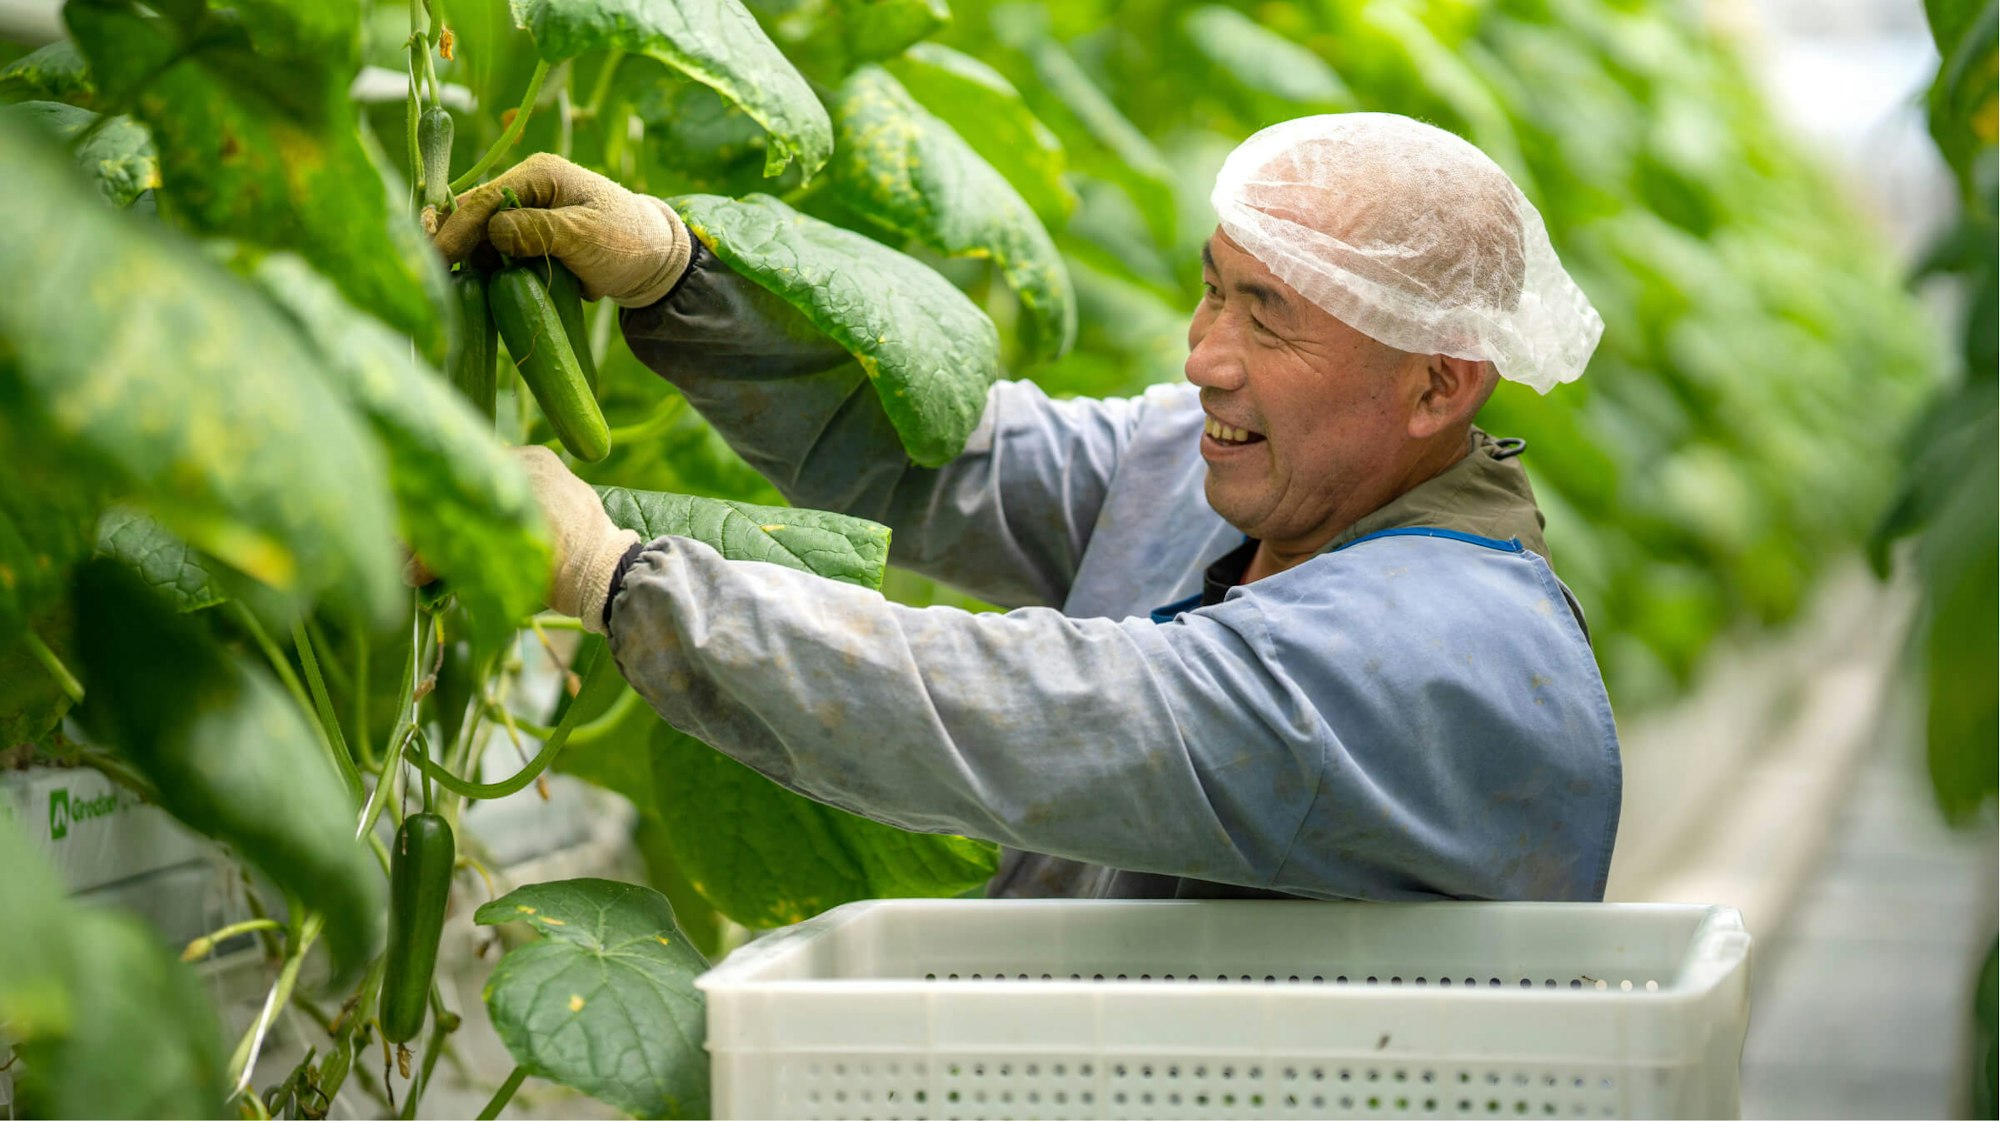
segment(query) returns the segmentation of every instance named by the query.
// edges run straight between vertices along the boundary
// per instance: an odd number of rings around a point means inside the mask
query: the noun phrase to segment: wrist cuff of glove
[[[575,586],[580,594],[577,605],[577,616],[587,631],[600,634],[608,634],[608,613],[614,578],[620,574],[626,556],[636,551],[642,543],[638,534],[631,530],[624,530],[605,540],[581,566],[575,577]]]
[[[661,247],[662,255],[658,268],[647,283],[627,296],[615,296],[613,302],[623,307],[643,307],[658,302],[677,284],[691,264],[692,235],[679,217],[665,201],[651,196],[642,196],[641,201],[659,210],[669,231],[668,244]]]
[[[645,548],[645,541],[635,541],[624,553],[616,565],[606,591],[598,622],[602,629],[600,633],[608,634],[612,608],[621,589],[630,568]]]

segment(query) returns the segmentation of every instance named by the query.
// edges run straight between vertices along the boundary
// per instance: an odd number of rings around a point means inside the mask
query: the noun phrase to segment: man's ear
[[[1424,358],[1424,371],[1426,378],[1409,421],[1409,435],[1416,439],[1424,439],[1468,424],[1490,394],[1493,386],[1491,362],[1440,355],[1429,355]]]

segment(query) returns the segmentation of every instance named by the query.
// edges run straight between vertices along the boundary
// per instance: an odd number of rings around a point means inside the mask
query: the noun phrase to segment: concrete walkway
[[[1946,829],[1933,803],[1909,713],[1899,711],[1883,723],[1899,733],[1878,737],[1833,828],[1825,855],[1772,937],[1761,938],[1756,948],[1752,1019],[1743,1066],[1743,1116],[1776,1118],[1940,1118],[1965,1116],[1972,976],[1994,933],[1996,834],[1991,819],[1962,833]]]

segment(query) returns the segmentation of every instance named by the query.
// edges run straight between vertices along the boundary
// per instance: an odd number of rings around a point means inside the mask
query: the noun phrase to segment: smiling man
[[[524,457],[560,541],[551,602],[607,634],[622,671],[664,718],[805,795],[908,829],[965,833],[1010,847],[993,895],[1601,899],[1621,798],[1617,734],[1579,610],[1551,570],[1517,441],[1494,441],[1472,423],[1500,376],[1546,389],[1580,375],[1602,326],[1555,256],[1539,217],[1499,167],[1459,138],[1399,116],[1353,114],[1300,119],[1263,130],[1229,157],[1213,193],[1220,224],[1204,248],[1204,296],[1190,323],[1186,382],[1127,400],[1050,400],[1029,382],[1000,382],[964,455],[939,470],[911,467],[862,370],[791,308],[699,249],[667,208],[551,157],[538,157],[463,199],[437,240],[456,259],[488,235],[504,253],[560,255],[596,296],[620,301],[627,340],[793,502],[866,516],[894,528],[897,562],[1014,609],[1003,615],[914,608],[774,566],[728,562],[698,542],[615,531],[588,489],[545,451]],[[496,213],[501,186],[511,186],[531,208]]]

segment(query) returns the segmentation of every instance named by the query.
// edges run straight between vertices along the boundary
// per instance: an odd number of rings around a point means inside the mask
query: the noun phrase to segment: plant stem
[[[612,48],[607,53],[584,109],[585,114],[594,119],[601,110],[610,89],[612,81],[625,53],[621,48]]]
[[[581,620],[573,617],[547,613],[534,616],[531,621],[534,626],[550,630],[580,631],[584,629]]]
[[[369,737],[368,709],[369,691],[369,638],[365,624],[355,630],[356,662],[354,673],[354,717],[357,740],[361,750],[361,765],[374,770],[375,756]]]
[[[494,1121],[525,1079],[527,1072],[518,1065],[496,1091],[478,1116],[479,1121]]]
[[[450,183],[449,188],[453,196],[461,193],[477,183],[480,177],[511,148],[518,139],[534,107],[549,69],[549,64],[545,59],[537,62],[527,89],[513,119],[501,136],[471,169]]]
[[[323,917],[314,913],[305,920],[299,938],[289,947],[285,963],[256,1020],[240,1041],[231,1062],[230,1075],[235,1092],[242,1093],[247,1087],[269,1026],[276,1013],[289,999],[304,958],[323,927]]]
[[[363,801],[365,793],[320,671],[312,640],[302,621],[293,625],[292,637],[304,668],[322,733],[336,769],[354,801]]]
[[[191,963],[209,955],[217,944],[239,935],[258,931],[280,929],[280,924],[270,918],[255,918],[230,924],[190,941],[180,956],[183,963]]]
[[[256,617],[241,600],[231,599],[228,603],[228,608],[265,655],[272,668],[302,710],[309,713],[314,711],[314,706],[286,656],[270,637]]]
[[[653,438],[662,435],[671,429],[686,407],[686,398],[675,395],[665,398],[657,409],[645,419],[628,426],[612,429],[609,438],[615,443],[634,442]]]
[[[433,1008],[432,1029],[426,1044],[420,1067],[408,1090],[401,1115],[402,1121],[414,1121],[418,1101],[429,1088],[433,1073],[448,1033],[440,1024],[443,1006],[433,983],[431,1004]]]
[[[54,652],[32,629],[23,631],[23,640],[31,654],[40,662],[56,681],[73,703],[80,703],[84,696],[83,686]]]
[[[581,746],[597,741],[610,733],[639,704],[640,696],[635,690],[627,689],[601,714],[589,722],[574,729],[567,741],[570,746]],[[534,724],[514,718],[516,727],[522,732],[546,741],[554,735],[555,728]]]
[[[568,740],[574,729],[585,699],[611,675],[607,671],[613,660],[607,657],[598,660],[589,670],[581,690],[534,758],[516,774],[496,783],[476,783],[462,779],[420,755],[410,755],[412,762],[441,785],[465,798],[488,799],[504,797],[524,789],[545,771]]]
[[[408,44],[408,85],[406,99],[406,148],[409,161],[411,192],[410,206],[416,211],[423,196],[423,182],[424,172],[419,148],[418,124],[421,111],[419,102],[418,51],[422,38],[417,29],[419,4],[413,0],[411,7],[412,34]]]

